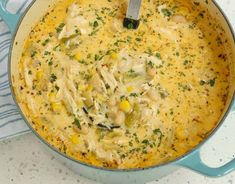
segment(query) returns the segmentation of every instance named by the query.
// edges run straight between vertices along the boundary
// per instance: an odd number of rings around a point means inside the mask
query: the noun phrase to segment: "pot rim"
[[[19,29],[21,24],[28,12],[37,0],[33,0],[28,6],[24,12],[21,16],[17,24],[14,32],[12,35],[12,39],[11,44],[9,49],[8,66],[8,78],[11,91],[13,99],[24,121],[37,138],[46,145],[53,151],[72,162],[85,166],[91,169],[96,169],[109,172],[118,172],[116,173],[125,172],[134,172],[153,169],[159,168],[171,164],[177,165],[178,164],[184,159],[189,156],[197,150],[209,140],[217,131],[222,125],[224,121],[228,115],[232,107],[234,101],[235,104],[235,89],[234,91],[229,105],[226,111],[223,116],[217,124],[211,131],[206,138],[197,145],[195,147],[184,154],[173,160],[168,161],[163,163],[147,167],[142,168],[122,169],[115,169],[103,167],[95,166],[75,159],[58,150],[58,149],[49,144],[44,138],[39,135],[37,131],[33,128],[25,116],[20,107],[16,98],[16,97],[13,86],[11,75],[11,66],[12,50],[14,49],[14,45],[16,38],[16,36],[20,30]],[[215,0],[212,0],[212,2],[220,12],[224,19],[232,35],[234,43],[235,45],[235,33],[230,22],[228,18],[222,9]]]

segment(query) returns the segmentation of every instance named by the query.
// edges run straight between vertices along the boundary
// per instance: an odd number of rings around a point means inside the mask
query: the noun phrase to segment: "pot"
[[[222,124],[229,112],[235,111],[235,104],[232,103],[235,99],[235,39],[232,28],[223,12],[215,1],[209,1],[199,0],[200,3],[207,7],[211,14],[213,14],[218,20],[222,26],[228,39],[228,43],[232,49],[232,63],[230,63],[231,80],[229,94],[226,106],[218,124],[211,133],[205,140],[192,150],[179,158],[173,161],[159,165],[147,168],[139,169],[119,170],[95,167],[96,166],[89,165],[73,159],[60,152],[48,144],[30,125],[17,102],[12,84],[12,76],[17,75],[18,69],[17,65],[23,49],[24,40],[28,35],[31,29],[46,12],[49,6],[51,6],[59,0],[34,0],[29,6],[23,15],[10,13],[6,10],[5,6],[8,0],[0,0],[0,15],[6,23],[12,33],[13,37],[9,55],[8,73],[13,97],[23,118],[31,130],[52,153],[74,171],[90,179],[109,184],[131,183],[135,183],[139,184],[158,179],[174,171],[180,167],[185,167],[207,176],[214,177],[222,176],[234,170],[235,170],[235,159],[219,168],[212,168],[203,163],[200,156],[200,147],[211,137],[212,137]]]

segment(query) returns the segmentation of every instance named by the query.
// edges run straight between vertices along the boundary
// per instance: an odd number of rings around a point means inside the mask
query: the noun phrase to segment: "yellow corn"
[[[93,90],[93,86],[89,85],[88,85],[87,89],[88,91],[92,91]]]
[[[120,56],[116,53],[112,53],[111,56],[111,57],[113,60],[117,60],[119,57]]]
[[[135,89],[131,86],[128,86],[127,88],[127,92],[131,92]]]
[[[72,135],[71,138],[72,143],[74,144],[78,144],[79,142],[79,137],[76,135]]]
[[[60,112],[63,107],[63,105],[59,102],[55,102],[51,104],[52,110],[55,112]]]
[[[42,71],[38,71],[36,74],[36,78],[38,81],[42,78],[43,74],[43,72]]]
[[[119,109],[123,111],[124,112],[129,112],[131,110],[131,106],[129,102],[126,100],[122,100],[124,101],[121,101],[119,105]]]
[[[78,54],[75,54],[75,59],[79,61],[83,58],[82,57],[80,53],[76,53]]]

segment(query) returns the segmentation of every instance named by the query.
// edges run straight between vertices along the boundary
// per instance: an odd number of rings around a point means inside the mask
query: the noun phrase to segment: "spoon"
[[[128,7],[127,11],[126,16],[124,19],[123,26],[127,28],[128,29],[137,29],[140,23],[139,17],[141,4],[142,0],[129,0]]]

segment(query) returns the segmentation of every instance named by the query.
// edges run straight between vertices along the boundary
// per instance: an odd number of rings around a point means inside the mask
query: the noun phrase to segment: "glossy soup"
[[[32,30],[25,42],[24,51],[19,62],[19,82],[14,86],[19,103],[34,129],[48,142],[60,151],[77,160],[97,166],[113,168],[140,168],[160,164],[175,159],[190,150],[203,140],[216,125],[220,117],[227,99],[229,82],[229,67],[221,34],[222,29],[211,15],[198,2],[181,0],[144,0],[142,6],[140,27],[136,30],[131,29],[133,25],[129,24],[128,29],[122,26],[127,6],[127,0],[73,0],[59,1],[54,7],[50,7],[48,12]]]

